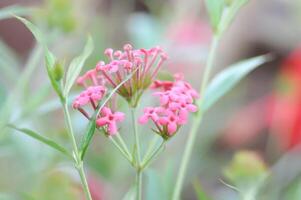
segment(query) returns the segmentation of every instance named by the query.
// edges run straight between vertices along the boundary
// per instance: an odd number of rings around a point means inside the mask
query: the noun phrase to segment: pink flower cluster
[[[150,119],[155,125],[157,129],[154,131],[165,139],[169,138],[176,133],[181,126],[187,123],[188,116],[189,112],[196,112],[198,107],[194,104],[194,100],[199,97],[198,93],[191,87],[191,85],[183,80],[183,77],[177,74],[175,77],[175,81],[156,81],[152,84],[151,88],[156,89],[160,89],[160,91],[154,93],[155,96],[159,97],[160,103],[159,107],[148,107],[144,109],[144,113],[139,119],[139,123],[144,124]]]
[[[153,80],[156,76],[163,63],[167,58],[167,56],[160,47],[155,47],[147,50],[145,49],[139,49],[135,50],[130,44],[125,44],[122,52],[119,50],[115,51],[110,48],[106,49],[104,53],[109,58],[109,63],[106,64],[104,61],[99,61],[96,66],[96,67],[88,71],[82,76],[78,77],[77,84],[84,87],[86,89],[73,101],[73,108],[78,110],[86,117],[90,120],[90,116],[88,113],[83,107],[89,104],[95,111],[99,103],[106,94],[108,86],[114,88],[124,80],[127,76],[132,75],[132,77],[118,89],[117,93],[128,101],[132,106],[136,106],[144,90],[148,88]],[[120,112],[113,112],[109,105],[112,103],[108,103],[100,112],[99,116],[97,116],[96,122],[96,126],[105,128],[108,135],[112,135],[117,133],[117,123],[122,121],[124,118],[124,114]]]
[[[90,103],[95,113],[96,109],[97,111],[97,106],[98,104],[104,96],[106,92],[106,88],[105,87],[100,85],[101,86],[91,86],[87,88],[76,97],[73,103],[73,108],[78,109],[83,115],[89,119],[90,119],[90,117],[88,113],[82,107]],[[99,115],[96,120],[96,125],[99,127],[103,127],[107,135],[112,135],[116,134],[118,130],[117,126],[117,122],[119,122],[123,121],[124,117],[124,113],[120,112],[116,112],[114,113],[109,107],[105,106],[101,109],[101,110]]]
[[[117,112],[113,113],[111,109],[107,107],[104,107],[101,111],[101,117],[99,117],[96,121],[96,125],[100,127],[108,126],[107,127],[107,131],[105,131],[111,135],[112,135],[116,134],[118,130],[117,126],[117,122],[120,122],[124,120],[124,113],[120,112]]]
[[[102,99],[106,92],[106,88],[104,86],[98,85],[100,86],[91,86],[87,88],[82,92],[80,94],[74,101],[73,104],[73,108],[77,109],[89,103],[95,108],[96,108],[96,104]]]
[[[116,87],[123,80],[129,75],[134,74],[131,79],[118,90],[118,93],[125,98],[128,102],[132,102],[133,106],[136,106],[137,103],[144,90],[148,88],[151,83],[156,76],[163,63],[167,58],[167,56],[160,47],[156,47],[149,49],[135,49],[129,44],[124,45],[123,51],[118,50],[116,51],[110,48],[105,50],[105,55],[109,58],[110,62],[106,64],[102,61],[99,62],[96,67],[96,71],[101,71],[103,76],[106,80],[112,87]]]
[[[160,68],[167,57],[160,47],[151,48],[147,50],[143,49],[134,50],[131,45],[126,44],[123,51],[110,49],[106,49],[104,53],[109,59],[108,65],[102,61],[98,62],[95,68],[88,71],[77,79],[77,83],[86,89],[73,101],[73,108],[78,110],[89,119],[91,119],[90,115],[83,107],[89,104],[95,112],[101,101],[107,92],[107,87],[115,87],[121,83],[127,76],[131,75],[131,78],[120,87],[117,91],[118,94],[127,100],[130,106],[135,107],[137,104],[144,90],[149,87],[160,90],[154,93],[160,100],[160,106],[156,107],[148,107],[144,109],[144,113],[138,121],[142,124],[146,123],[150,118],[156,126],[156,132],[166,139],[175,134],[180,127],[186,123],[190,112],[196,112],[198,107],[194,105],[194,101],[198,96],[197,92],[192,88],[190,84],[184,81],[182,76],[177,74],[174,81],[164,81],[154,80]],[[112,107],[114,96],[100,111],[96,119],[96,125],[103,128],[109,136],[117,133],[118,129],[117,124],[125,119],[124,113],[118,112],[114,112]]]
[[[94,69],[89,70],[82,76],[78,77],[77,84],[84,87],[86,89],[73,101],[73,108],[78,110],[86,117],[90,120],[90,116],[88,113],[83,107],[89,104],[95,111],[99,103],[106,94],[107,90],[107,87],[116,87],[131,74],[133,76],[117,90],[117,93],[124,98],[134,107],[136,106],[144,90],[148,88],[157,74],[164,61],[167,59],[167,56],[160,47],[155,47],[147,50],[145,49],[133,49],[130,44],[124,45],[123,51],[118,50],[116,51],[110,48],[106,49],[104,53],[109,58],[109,63],[106,64],[104,61],[99,61]],[[113,112],[111,107],[112,103],[108,103],[100,112],[100,113],[96,120],[96,125],[105,129],[108,135],[116,134],[117,130],[117,123],[124,119],[124,114],[120,112]]]

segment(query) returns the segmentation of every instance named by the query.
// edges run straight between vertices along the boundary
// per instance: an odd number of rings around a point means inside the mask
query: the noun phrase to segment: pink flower
[[[187,123],[189,113],[197,111],[197,107],[194,103],[195,99],[198,98],[198,93],[194,90],[190,84],[185,81],[182,74],[174,74],[174,81],[166,81],[154,80],[159,70],[164,62],[167,58],[167,56],[160,47],[156,47],[149,49],[135,49],[129,44],[125,44],[122,52],[121,50],[115,51],[110,48],[106,49],[104,53],[108,58],[109,62],[107,64],[102,61],[98,62],[95,68],[88,71],[77,79],[77,83],[86,89],[73,101],[73,107],[79,111],[91,121],[90,115],[81,107],[91,103],[92,108],[96,111],[99,104],[106,93],[108,87],[116,88],[126,78],[131,75],[130,79],[119,87],[114,95],[106,105],[101,110],[99,115],[96,120],[97,127],[103,127],[108,136],[116,134],[118,130],[117,123],[124,120],[124,113],[120,112],[113,112],[112,108],[116,94],[118,94],[126,99],[131,107],[136,107],[140,98],[145,90],[150,87],[159,91],[154,92],[154,95],[159,97],[160,105],[156,107],[146,107],[143,114],[138,120],[140,124],[144,124],[151,120],[157,128],[153,130],[165,139],[169,138],[176,133],[181,126]]]
[[[158,89],[162,88],[164,91],[169,90],[170,90],[170,89],[173,85],[174,83],[171,81],[167,81],[155,80],[150,87],[152,89]]]
[[[191,112],[197,112],[197,106],[193,104],[195,99],[198,98],[198,94],[191,86],[191,85],[183,80],[183,76],[178,74],[174,76],[175,80],[173,81],[156,81],[152,84],[151,88],[156,89],[160,89],[163,91],[154,92],[154,95],[159,97],[160,106],[156,107],[148,107],[144,109],[144,113],[139,119],[139,123],[145,124],[150,118],[156,126],[157,130],[154,131],[164,138],[164,139],[168,139],[177,132],[179,128],[183,125],[187,123],[188,115]]]
[[[178,127],[178,124],[179,126],[181,121],[179,117],[180,116],[178,116],[174,113],[170,111],[166,111],[166,116],[163,117],[159,119],[159,124],[167,127],[167,133],[168,135],[172,135],[177,131]]]
[[[97,73],[97,69],[90,69],[92,70],[88,70],[84,75],[77,78],[77,84],[86,88],[90,86],[89,85],[97,86],[101,85],[104,86],[105,84],[105,80],[103,76]]]
[[[96,125],[100,127],[104,127],[105,126],[107,127],[107,131],[108,135],[114,135],[116,134],[118,130],[117,126],[117,122],[120,122],[124,120],[124,113],[120,112],[117,112],[113,113],[111,109],[107,107],[103,107],[101,111],[101,115],[96,121]]]
[[[146,107],[144,110],[144,114],[140,117],[138,121],[139,121],[140,124],[144,124],[147,123],[148,119],[150,119],[155,122],[157,122],[159,118],[159,114],[163,112],[162,111],[163,109],[159,107],[154,107],[156,108],[150,107]]]
[[[106,90],[106,88],[102,86],[90,86],[85,90],[82,92],[81,92],[79,96],[77,96],[72,105],[73,105],[73,108],[78,109],[78,108],[83,106],[89,103],[95,105],[95,103],[101,100],[105,94]]]
[[[99,62],[96,67],[96,71],[99,71],[110,85],[113,87],[115,87],[126,78],[129,74],[135,73],[130,80],[119,88],[118,93],[134,106],[136,106],[143,91],[148,88],[152,81],[156,76],[163,63],[167,58],[167,56],[160,47],[155,47],[148,50],[144,49],[135,49],[129,44],[125,44],[123,50],[124,51],[119,50],[115,51],[110,48],[105,50],[104,54],[107,56],[110,62],[106,64],[102,61]]]
[[[118,50],[116,51],[110,48],[106,49],[104,53],[108,58],[109,62],[100,61],[96,64],[95,68],[88,71],[82,76],[77,79],[77,83],[82,86],[86,88],[91,84],[95,86],[102,85],[106,87],[110,86],[114,88],[130,75],[132,75],[132,77],[118,89],[117,93],[123,97],[129,102],[132,107],[136,106],[144,90],[148,88],[156,76],[159,70],[167,58],[167,56],[160,47],[156,47],[149,49],[133,49],[132,45],[128,44],[123,46],[123,50]]]
[[[187,103],[184,98],[183,100],[171,102],[168,106],[169,109],[175,112],[178,112],[179,117],[184,121],[186,122],[186,121],[188,117],[189,112],[196,112],[197,110],[197,106],[191,103]]]

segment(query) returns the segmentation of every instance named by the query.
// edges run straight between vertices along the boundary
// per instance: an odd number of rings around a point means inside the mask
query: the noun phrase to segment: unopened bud
[[[64,71],[62,64],[58,61],[57,61],[54,66],[53,69],[53,76],[56,81],[60,81],[63,77]]]

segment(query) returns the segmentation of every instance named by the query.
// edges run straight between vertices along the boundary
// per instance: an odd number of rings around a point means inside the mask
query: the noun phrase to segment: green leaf
[[[14,16],[18,19],[30,30],[40,45],[44,48],[45,56],[45,62],[48,76],[50,80],[52,86],[62,101],[64,101],[64,98],[61,89],[60,80],[59,82],[56,78],[55,69],[55,64],[57,60],[55,56],[50,52],[47,46],[46,40],[41,31],[33,24],[29,21],[24,18],[16,16]]]
[[[83,160],[87,149],[93,136],[95,132],[96,126],[96,122],[94,118],[91,120],[90,121],[88,125],[87,131],[85,135],[87,137],[83,137],[80,150],[80,154],[81,160]]]
[[[102,103],[97,106],[96,110],[93,115],[89,122],[88,127],[86,133],[83,137],[81,141],[80,150],[80,155],[82,160],[83,160],[87,149],[93,136],[95,132],[95,124],[96,116],[98,116],[101,110],[111,98],[118,89],[127,81],[133,76],[138,69],[137,67],[131,74],[130,74],[121,82],[114,88],[108,96]]]
[[[33,131],[29,129],[23,128],[19,128],[11,124],[6,125],[10,128],[14,129],[27,135],[39,141],[44,144],[45,144],[50,147],[62,153],[71,158],[73,158],[72,157],[66,149],[54,141]]]
[[[84,64],[87,58],[89,57],[93,50],[93,42],[91,37],[88,37],[87,43],[86,44],[84,50],[81,55],[73,59],[71,62],[66,75],[66,81],[64,89],[64,96],[67,97],[71,88],[74,83],[76,79],[79,75]]]
[[[206,0],[205,2],[206,6],[209,16],[211,24],[215,32],[216,30],[217,32],[223,12],[223,7],[224,9],[225,4],[224,0]]]
[[[54,55],[49,51],[47,47],[45,47],[45,62],[48,76],[50,80],[52,86],[60,98],[61,102],[63,102],[65,98],[64,97],[62,93],[62,91],[60,81],[59,82],[56,78],[55,71],[56,59]]]
[[[12,18],[14,14],[15,15],[29,15],[31,14],[33,9],[32,8],[24,7],[16,5],[11,6],[5,7],[0,10],[0,20],[6,19],[8,18]]]
[[[206,194],[201,185],[198,181],[195,181],[193,184],[194,189],[196,193],[197,197],[198,200],[211,200],[211,198]]]
[[[29,59],[26,63],[24,69],[21,74],[19,74],[17,81],[15,80],[16,85],[14,87],[8,94],[0,110],[0,129],[1,129],[9,122],[11,117],[14,112],[15,107],[14,106],[17,102],[18,99],[26,98],[27,95],[25,93],[27,87],[33,73],[37,66],[40,57],[42,53],[42,49],[39,45],[39,47],[35,47],[31,53],[30,54]]]
[[[36,26],[26,19],[18,16],[14,16],[23,23],[31,32],[34,36],[38,42],[40,44],[44,47],[46,47],[46,42],[45,38],[44,38],[42,33]]]
[[[262,55],[264,56],[260,56],[245,60],[231,66],[225,69],[216,75],[210,83],[206,89],[202,105],[201,104],[202,111],[206,111],[224,95],[228,92],[243,78],[254,69],[268,61],[271,60],[271,56],[267,55]]]
[[[220,30],[222,32],[227,29],[232,22],[234,18],[242,6],[243,6],[248,3],[249,0],[231,0],[228,7],[225,10],[225,18],[221,25]]]

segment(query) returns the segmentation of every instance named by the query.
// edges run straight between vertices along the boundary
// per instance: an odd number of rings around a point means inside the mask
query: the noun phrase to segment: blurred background
[[[301,1],[269,0],[251,0],[240,12],[232,25],[222,38],[214,68],[215,73],[240,60],[270,52],[276,56],[273,61],[257,69],[253,72],[228,94],[207,114],[200,128],[187,176],[182,199],[198,199],[198,195],[206,195],[205,199],[222,200],[235,200],[241,198],[236,188],[251,192],[256,188],[258,192],[258,199],[301,200],[301,61]],[[186,78],[195,88],[199,87],[211,39],[211,30],[203,0],[197,0],[151,0],[129,0],[125,1],[107,0],[0,0],[0,120],[5,123],[10,122],[22,127],[30,128],[59,142],[70,148],[58,99],[53,92],[46,75],[42,49],[24,25],[11,17],[10,12],[26,17],[39,27],[47,37],[50,48],[60,60],[66,63],[81,52],[88,34],[92,35],[95,47],[93,55],[89,57],[85,70],[94,67],[98,60],[104,59],[103,50],[108,47],[119,49],[126,43],[131,43],[136,48],[149,48],[160,44],[170,57],[163,70],[170,73],[183,72]],[[26,136],[3,127],[0,132],[0,199],[51,200],[83,199],[79,178],[70,162],[65,161],[64,157]],[[130,166],[103,135],[96,134],[87,154],[86,165],[88,180],[94,200],[113,199],[122,199],[132,186],[134,173]],[[176,136],[169,141],[165,150],[144,175],[144,199],[168,200],[172,191],[189,129],[187,124]],[[78,112],[72,111],[73,122],[78,139],[82,135],[88,122]],[[126,119],[121,131],[125,139],[131,144],[131,133]],[[140,132],[146,132],[144,146],[152,132],[139,126]],[[142,104],[150,105],[149,94],[145,94]],[[74,87],[73,96],[77,94],[80,88]],[[126,106],[121,103],[121,107],[126,113]]]

